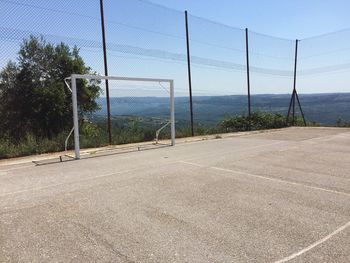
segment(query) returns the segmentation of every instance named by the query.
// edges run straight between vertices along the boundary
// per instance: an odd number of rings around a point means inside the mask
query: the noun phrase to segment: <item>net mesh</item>
[[[132,0],[121,3],[111,0],[105,0],[106,35],[108,36],[107,42],[109,70],[109,75],[128,76],[139,76],[151,78],[160,78],[173,79],[176,86],[175,94],[176,102],[177,131],[179,136],[183,133],[184,135],[188,133],[190,123],[189,100],[189,95],[187,77],[185,23],[183,13],[143,1]]]
[[[23,41],[31,36],[42,37],[48,42],[54,44],[59,44],[63,42],[71,47],[77,46],[86,63],[97,72],[102,73],[103,61],[101,39],[101,28],[99,22],[99,6],[98,1],[91,1],[87,4],[84,0],[70,1],[48,1],[40,0],[36,1],[30,0],[1,0],[0,19],[0,36],[1,46],[0,51],[1,57],[0,66],[4,66],[7,61],[15,59]]]
[[[252,102],[252,111],[276,112],[283,114],[287,114],[289,102],[293,89],[294,61],[295,43],[292,41],[268,36],[254,32],[249,32],[249,49],[250,71]]]
[[[193,100],[194,121],[196,126],[200,128],[214,127],[227,116],[231,116],[247,112],[247,101],[245,54],[245,46],[244,31],[240,29],[231,27],[190,15],[188,19],[189,25],[192,74]]]
[[[335,125],[350,121],[349,93],[350,69],[350,30],[341,31],[316,37],[305,39],[300,41],[298,72],[298,89],[300,93],[300,99],[304,109],[307,120],[324,125]]]
[[[109,75],[135,77],[172,79],[176,82],[175,97],[177,136],[191,136],[190,120],[189,87],[187,65],[185,14],[144,0],[113,1],[105,0],[104,4],[108,67]],[[62,42],[69,47],[71,59],[77,51],[84,62],[86,72],[76,72],[75,66],[67,68],[62,64],[60,83],[53,86],[46,84],[46,64],[42,60],[39,68],[31,68],[36,72],[38,85],[43,91],[57,88],[63,98],[70,98],[69,90],[64,88],[63,78],[73,73],[97,74],[104,75],[104,59],[103,55],[100,8],[100,1],[84,0],[69,1],[19,0],[0,0],[0,61],[2,94],[6,94],[3,87],[9,87],[3,76],[15,74],[21,58],[19,51],[32,36],[57,48]],[[193,108],[195,130],[196,134],[217,132],[222,121],[230,117],[248,113],[246,48],[245,30],[225,25],[194,16],[188,15],[192,76]],[[349,126],[350,118],[349,100],[350,38],[350,29],[301,40],[299,46],[296,88],[308,123],[327,125]],[[283,114],[287,113],[293,85],[295,41],[273,37],[249,31],[249,47],[251,98],[252,112],[259,111]],[[16,92],[24,96],[15,96],[10,108],[2,109],[7,115],[2,115],[3,122],[0,126],[1,138],[18,143],[20,136],[27,136],[22,131],[34,132],[40,125],[49,126],[50,121],[61,123],[61,117],[71,113],[71,109],[68,101],[63,116],[53,115],[37,118],[34,105],[39,105],[41,110],[52,105],[46,101],[35,99],[31,106],[25,89],[20,89]],[[145,86],[136,87],[110,82],[112,118],[116,123],[122,123],[121,115],[129,116],[143,114],[144,118],[158,118],[160,124],[167,110],[160,97]],[[89,121],[101,127],[102,144],[106,143],[108,137],[105,81],[98,84],[101,89],[99,98],[95,101],[100,108],[93,117],[89,115]],[[48,139],[43,145],[50,144],[49,151],[62,149],[64,140],[70,129],[71,124],[58,126],[53,135],[44,129],[38,133],[35,146]],[[10,111],[16,105],[22,105],[20,99],[32,107],[15,121],[17,109]],[[141,106],[148,109],[139,113]],[[301,113],[296,106],[296,115]],[[117,142],[123,140],[112,138]],[[11,61],[17,64],[7,64]]]

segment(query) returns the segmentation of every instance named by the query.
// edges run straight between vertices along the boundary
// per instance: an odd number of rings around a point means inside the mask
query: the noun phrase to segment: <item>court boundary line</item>
[[[100,176],[93,176],[78,180],[72,181],[73,182],[68,182],[53,184],[48,185],[40,187],[34,188],[25,189],[11,192],[3,193],[5,194],[0,194],[0,198],[13,195],[20,194],[28,192],[34,192],[44,190],[55,187],[57,187],[65,185],[69,185],[79,183],[96,179],[106,177],[124,173],[126,173],[134,171],[134,170],[130,169],[132,170],[127,170],[119,172],[112,173],[99,175]]]
[[[304,187],[343,195],[350,196],[349,193],[337,191],[329,189],[311,186],[295,182],[288,181],[280,179],[275,178],[271,178],[259,175],[252,174],[218,167],[212,167],[194,163],[192,161],[200,159],[197,155],[195,158],[189,158],[185,160],[176,160],[162,164],[161,166],[172,165],[170,164],[181,163],[204,168],[209,168],[228,172],[232,173],[236,173],[245,175],[266,180],[275,181],[282,183],[301,186]],[[141,167],[139,168],[131,169],[117,172],[88,177],[86,178],[70,182],[66,182],[57,184],[53,184],[41,187],[27,189],[10,192],[4,193],[5,194],[0,194],[0,198],[12,195],[24,193],[28,192],[37,191],[48,189],[54,187],[73,184],[77,183],[96,179],[130,172],[137,171],[145,167]],[[267,146],[271,146],[281,144],[287,144],[284,146],[290,147],[290,144],[294,144],[296,142],[282,141],[277,141],[255,146],[253,146],[243,150],[243,153],[253,149],[262,148]],[[229,153],[231,152],[224,152],[221,154]],[[129,155],[126,159],[130,157]],[[159,167],[159,165],[156,166]]]
[[[227,135],[226,137],[220,138],[220,140],[224,140],[241,139],[250,139],[249,137],[256,135],[275,133],[283,131],[289,128],[281,128],[283,129],[278,129],[262,130],[262,132],[256,131],[252,133],[248,132],[247,133],[243,132],[242,134],[238,134],[241,132],[231,134],[230,136],[230,133],[224,134],[222,135]],[[299,141],[280,140],[266,139],[257,138],[255,139],[260,140],[275,141],[276,143],[265,144],[267,145],[272,145],[282,143],[287,143],[285,144],[292,143],[305,142],[322,139],[329,137],[334,137],[332,136],[347,134],[347,132],[341,132],[343,133],[322,136],[306,139]],[[188,141],[182,142],[181,143],[177,145],[177,147],[186,145],[191,144],[205,142],[215,142],[219,139],[211,138],[204,138],[204,139],[192,141]],[[1,169],[1,167],[14,165],[18,165],[17,164],[9,164],[11,165],[0,165],[0,171],[3,172],[8,172],[14,170],[18,170],[25,169],[31,167],[36,167],[35,165],[28,165],[17,167],[6,169]],[[23,162],[18,164],[19,165],[32,163],[32,161],[27,161],[29,162]],[[254,149],[255,147],[251,147],[250,149]],[[262,145],[256,147],[257,148],[261,147]],[[45,161],[46,159],[42,160],[40,161]],[[207,135],[210,136],[212,135]],[[298,146],[293,146],[296,147]]]
[[[273,262],[276,263],[282,263],[287,262],[300,256],[306,253],[316,247],[322,244],[341,232],[350,227],[350,221],[344,225],[340,227],[325,237],[313,243],[307,247],[284,258],[280,260]]]
[[[1,169],[1,165],[0,168],[0,172],[9,172],[14,170],[18,170],[25,169],[30,167],[34,167],[36,166],[31,163],[30,165],[20,166],[21,167],[16,167],[5,169]],[[29,164],[29,162],[28,162],[24,164]],[[5,166],[4,164],[3,168]],[[10,166],[12,165],[7,165]],[[15,163],[14,165],[16,165]]]
[[[251,150],[268,146],[272,146],[278,144],[285,144],[288,148],[290,143],[286,141],[275,141],[273,142],[272,142],[255,146],[249,146],[241,151],[239,152],[245,152]],[[18,170],[22,169],[40,167],[45,165],[26,165],[28,166],[24,166],[7,169],[1,169],[1,165],[0,168],[0,173],[3,172],[5,173],[14,170]],[[119,158],[123,160],[128,159],[134,156],[128,155],[130,156],[125,156],[128,154],[138,153],[141,151],[132,151],[128,152],[121,152],[118,156]],[[186,143],[177,145],[176,148],[190,144],[201,142],[209,142],[209,140],[202,140],[204,141],[199,141]],[[112,154],[110,155],[105,155],[95,156],[98,157],[107,157],[116,155],[118,154]],[[225,152],[220,152],[220,154],[227,154],[233,152],[231,151],[223,151]],[[199,158],[198,155],[194,158],[188,158],[188,160],[194,160]],[[78,161],[84,161],[89,159],[87,158],[82,158],[82,159]],[[154,150],[168,148],[166,147],[159,147],[161,148],[157,148]],[[216,139],[214,140],[213,138],[213,141],[220,141]],[[206,156],[203,154],[199,156]],[[54,163],[57,164],[63,164],[61,163]],[[209,155],[207,156],[211,156],[213,155]],[[65,163],[67,162],[62,162]]]
[[[304,184],[273,178],[242,172],[229,169],[222,168],[202,165],[197,163],[193,163],[185,161],[180,161],[182,163],[202,168],[208,168],[220,171],[235,173],[246,175],[252,177],[276,182],[304,187],[327,192],[332,193],[350,196],[349,193],[337,191],[319,187],[309,186]],[[284,263],[296,258],[306,253],[316,247],[322,244],[349,227],[350,227],[350,221],[344,225],[338,228],[334,231],[325,237],[313,243],[305,248],[286,257],[280,260],[273,262],[276,263]]]
[[[28,192],[32,192],[44,190],[55,187],[66,185],[70,185],[89,181],[101,178],[108,177],[116,175],[124,174],[128,173],[145,169],[144,167],[139,167],[141,168],[130,169],[109,173],[94,176],[90,176],[85,178],[80,179],[69,182],[58,183],[56,184],[52,184],[40,187],[25,189],[11,192],[3,193],[5,194],[0,194],[0,198],[13,195],[20,194]],[[155,168],[175,164],[180,162],[178,161],[171,161],[173,162],[168,162],[160,165],[154,166]]]
[[[54,184],[49,185],[40,187],[21,190],[0,194],[0,198],[12,195],[24,193],[34,191],[38,191],[48,189],[54,187],[65,185],[68,185],[80,182],[82,182],[96,179],[115,175],[120,174],[136,171],[141,170],[139,169],[144,169],[144,167],[140,167],[140,168],[131,169],[117,172],[99,175],[92,177],[86,177],[86,178],[70,182],[66,182],[62,183]],[[278,142],[269,143],[256,146],[253,146],[248,149],[243,150],[246,151],[253,149],[260,148],[272,145],[281,144],[286,143],[282,141],[278,141]],[[180,163],[183,161],[181,160],[173,160],[175,161],[167,162],[160,165],[162,166],[171,165],[176,163]],[[122,160],[123,159],[127,159],[133,156],[123,156]],[[198,156],[195,158],[188,158],[189,161],[193,159],[195,159],[199,158]],[[228,152],[226,152],[226,151],[221,154],[229,153],[232,151]],[[200,156],[208,156],[204,154]],[[160,167],[158,163],[156,167]],[[215,156],[216,154],[214,155],[208,155],[210,156]],[[83,161],[86,159],[83,159],[79,161]]]
[[[296,182],[294,182],[286,180],[264,176],[250,173],[238,171],[230,169],[223,168],[212,166],[207,166],[191,162],[185,161],[179,161],[182,163],[202,168],[206,168],[213,169],[219,171],[223,171],[225,172],[237,174],[244,175],[260,179],[277,182],[290,185],[299,186],[311,189],[337,194],[348,196],[350,197],[350,193],[334,190],[329,189],[315,186],[308,185]]]

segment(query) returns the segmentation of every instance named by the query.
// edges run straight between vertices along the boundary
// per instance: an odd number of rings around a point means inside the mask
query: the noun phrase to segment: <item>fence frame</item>
[[[294,127],[295,123],[295,113],[296,101],[295,101],[297,98],[297,101],[304,124],[304,126],[308,126],[307,125],[303,111],[299,98],[296,87],[297,81],[297,73],[298,53],[298,47],[299,41],[300,40],[296,39],[295,44],[295,48],[294,67],[293,88],[293,90],[286,119],[287,125],[289,124],[289,119],[291,111],[292,111],[292,124]]]
[[[101,24],[102,40],[103,48],[104,68],[104,72],[105,76],[108,76],[108,64],[107,57],[106,36],[105,32],[104,11],[104,7],[103,0],[100,0],[100,8]],[[106,97],[107,111],[107,115],[108,137],[109,145],[112,145],[112,141],[111,120],[110,101],[109,84],[108,79],[105,79]]]
[[[247,27],[245,30],[245,34],[246,52],[246,65],[247,83],[247,88],[248,112],[248,130],[251,130],[251,99],[250,80],[250,72],[249,53],[249,31]]]
[[[188,19],[188,12],[189,11],[185,10],[185,19],[186,35],[186,39],[187,63],[188,79],[189,91],[190,111],[190,119],[191,131],[191,135],[194,136],[194,124],[193,109],[193,105],[192,86],[191,65],[190,48],[189,26]]]

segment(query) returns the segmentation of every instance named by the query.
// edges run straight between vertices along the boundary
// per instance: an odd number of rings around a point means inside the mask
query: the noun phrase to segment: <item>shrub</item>
[[[224,132],[232,132],[247,131],[251,126],[251,130],[272,129],[287,127],[288,126],[284,115],[277,113],[267,113],[258,111],[252,113],[249,122],[249,117],[245,115],[241,115],[230,117],[228,117],[218,124],[219,128]]]

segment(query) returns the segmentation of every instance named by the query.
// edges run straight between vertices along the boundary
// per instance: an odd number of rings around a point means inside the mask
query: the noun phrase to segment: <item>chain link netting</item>
[[[282,114],[287,114],[289,102],[293,90],[294,60],[295,45],[293,41],[269,36],[254,32],[249,32],[249,56],[250,68],[252,111],[276,112]]]
[[[290,104],[294,82],[295,41],[273,37],[250,31],[248,32],[248,51],[246,48],[246,33],[244,29],[232,27],[191,15],[188,18],[189,47],[191,63],[194,125],[196,133],[207,132],[216,127],[226,118],[248,114],[247,77],[247,50],[249,54],[250,98],[252,112],[258,111],[276,113],[286,116]],[[147,1],[135,0],[122,1],[104,0],[104,13],[108,67],[108,74],[119,76],[174,79],[175,83],[175,103],[177,132],[179,137],[190,135],[190,107],[185,14]],[[21,57],[18,52],[31,37],[51,44],[56,47],[63,43],[73,51],[75,46],[86,66],[89,73],[105,75],[101,24],[100,1],[90,0],[86,1],[0,0],[0,69],[3,73],[11,61],[19,63]],[[350,42],[350,30],[344,30],[330,34],[301,40],[299,44],[296,78],[296,87],[307,122],[328,125],[346,124],[350,119],[349,96]],[[127,118],[143,119],[149,124],[152,117],[157,125],[165,121],[164,117],[166,96],[158,89],[145,92],[148,88],[143,85],[137,86],[124,83],[110,83],[111,118],[114,122],[113,127],[124,125]],[[94,114],[82,117],[85,121],[98,126],[101,130],[101,143],[96,142],[93,146],[108,144],[106,84],[101,80],[99,96],[95,101],[97,108]],[[62,127],[62,134],[67,134],[70,130]],[[296,115],[301,113],[296,106]]]
[[[196,127],[204,129],[209,126],[214,126],[227,116],[247,113],[245,50],[244,30],[223,25],[218,23],[194,16],[190,15],[188,19],[192,76],[193,102],[194,122]]]
[[[300,98],[305,114],[307,121],[323,125],[342,125],[350,121],[350,106],[349,102],[350,98],[349,91],[350,73],[350,30],[343,30],[341,31],[301,40],[299,49],[297,79],[298,92],[300,93]]]

